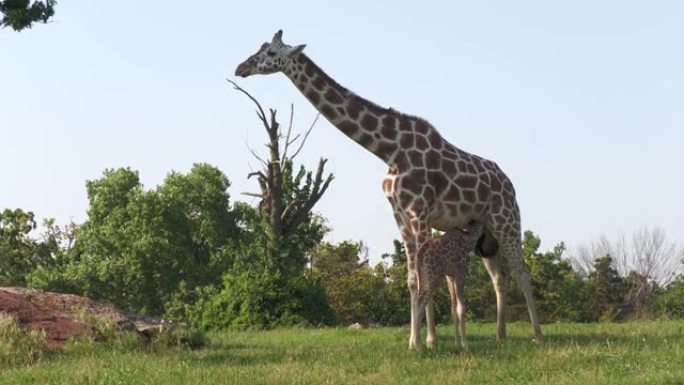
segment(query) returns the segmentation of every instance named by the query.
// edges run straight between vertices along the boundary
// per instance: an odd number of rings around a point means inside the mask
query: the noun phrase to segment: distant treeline
[[[85,222],[60,226],[52,220],[45,220],[39,231],[34,213],[20,209],[4,209],[0,214],[0,286],[26,286],[45,290],[85,295],[127,310],[191,323],[203,328],[266,327],[293,325],[329,325],[354,323],[392,325],[408,324],[410,311],[406,275],[406,259],[401,243],[395,242],[379,264],[371,267],[363,243],[353,241],[331,244],[322,241],[329,229],[321,215],[309,214],[285,242],[275,243],[263,207],[230,201],[228,178],[216,167],[199,163],[186,174],[171,172],[159,187],[144,189],[136,171],[126,168],[105,171],[102,178],[86,182],[89,204]],[[562,243],[547,251],[540,251],[540,238],[528,230],[523,237],[524,256],[531,270],[540,316],[544,322],[567,321],[595,322],[652,317],[684,317],[684,278],[682,272],[682,249],[666,241],[662,231],[642,229],[628,242],[622,240],[613,245],[604,240],[579,251],[571,262]],[[472,320],[495,320],[495,293],[480,257],[470,257],[466,290],[468,315]],[[509,292],[509,319],[527,319],[525,302],[513,278]],[[434,295],[439,322],[448,322],[450,315],[446,284]],[[285,196],[293,196],[307,189],[304,178],[286,171]]]

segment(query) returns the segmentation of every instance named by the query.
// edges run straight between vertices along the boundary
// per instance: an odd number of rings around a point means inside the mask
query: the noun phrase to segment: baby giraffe
[[[469,252],[475,249],[478,240],[482,233],[482,225],[478,223],[471,223],[466,230],[454,229],[447,232],[442,236],[433,238],[418,251],[417,258],[418,288],[417,303],[415,307],[419,312],[415,320],[419,326],[422,322],[425,306],[433,296],[436,286],[442,277],[447,276],[451,298],[451,308],[456,330],[456,336],[460,339],[461,347],[467,348],[465,329],[465,304],[464,287],[467,268],[467,256]]]

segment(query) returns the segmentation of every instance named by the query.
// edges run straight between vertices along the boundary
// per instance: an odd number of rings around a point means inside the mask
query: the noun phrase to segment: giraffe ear
[[[287,49],[286,54],[289,57],[294,57],[298,55],[303,51],[306,46],[306,44],[302,44],[297,46],[291,47]]]
[[[274,35],[273,39],[271,44],[282,44],[282,36],[283,32],[282,30],[278,30]]]

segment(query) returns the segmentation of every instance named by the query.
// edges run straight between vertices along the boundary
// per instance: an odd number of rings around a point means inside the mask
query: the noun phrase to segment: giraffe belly
[[[463,215],[459,215],[456,213],[449,212],[448,210],[439,210],[438,212],[434,212],[429,218],[429,222],[431,227],[437,230],[442,231],[447,231],[451,230],[455,228],[466,228],[468,224],[473,218]]]

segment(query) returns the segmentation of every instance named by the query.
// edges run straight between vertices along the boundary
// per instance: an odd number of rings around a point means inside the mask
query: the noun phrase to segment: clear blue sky
[[[379,2],[350,0],[341,2],[285,1],[236,2],[122,1],[59,1],[54,22],[20,33],[0,29],[0,206],[31,209],[40,217],[56,217],[59,222],[84,220],[87,204],[84,181],[99,177],[105,168],[128,166],[139,170],[145,187],[156,187],[170,170],[185,172],[196,162],[208,162],[221,168],[232,180],[232,198],[250,201],[239,192],[256,190],[255,182],[245,180],[250,166],[257,167],[245,144],[261,150],[265,137],[249,101],[226,83],[236,66],[282,27],[287,44],[308,44],[306,53],[340,83],[375,102],[429,119],[455,146],[499,162],[517,188],[524,226],[541,235],[545,248],[563,240],[572,248],[605,234],[610,237],[645,225],[662,226],[672,240],[684,241],[684,2],[678,1],[511,1],[427,2],[405,1]],[[398,237],[389,206],[379,188],[386,166],[324,121],[319,122],[299,159],[313,168],[319,156],[326,156],[336,179],[316,209],[331,221],[331,240],[365,240],[373,258],[391,249],[391,240]],[[296,127],[304,131],[316,112],[283,75],[240,79],[238,83],[286,117],[290,102],[295,104]]]

